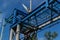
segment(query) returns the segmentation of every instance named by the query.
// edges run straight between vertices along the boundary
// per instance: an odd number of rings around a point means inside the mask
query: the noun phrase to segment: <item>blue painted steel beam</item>
[[[13,23],[11,22],[15,23],[16,22],[16,18],[20,15],[22,16],[22,18],[27,16],[28,14],[25,13],[15,8],[12,15],[5,19],[7,23]],[[20,16],[19,20],[21,18]]]
[[[42,9],[41,6],[42,6],[47,2],[43,2],[45,3],[41,3],[43,4],[41,5],[34,10],[30,13],[29,14],[31,15],[29,15],[22,20],[22,22],[26,20],[32,16],[33,15],[37,13],[46,8],[45,5]],[[51,5],[49,4],[53,3],[54,5],[55,1],[52,1],[52,2],[48,4]]]
[[[13,27],[15,26],[19,23],[23,22],[28,19],[35,14],[36,14],[46,8],[45,6],[43,7],[41,6],[45,5],[46,2],[43,3],[43,4],[38,7],[30,13],[29,12],[29,16],[28,14],[24,19],[19,22],[16,22],[10,26],[14,26]],[[53,1],[52,3],[54,3]],[[51,3],[50,2],[50,4],[51,4]],[[41,7],[42,7],[42,8],[41,9]],[[15,13],[15,15],[16,15],[16,14]]]
[[[29,18],[29,15],[32,16],[34,13],[33,12],[40,8],[39,7],[41,7],[43,4],[45,4],[45,2],[37,8],[31,12],[32,14],[30,14],[26,17]],[[16,24],[21,23],[22,21],[26,20],[26,18],[22,20],[21,22],[18,22],[18,23],[16,22]],[[16,15],[16,13],[14,13],[14,17]],[[15,23],[11,25],[14,25]],[[16,9],[15,10],[16,10]],[[16,12],[16,11],[15,11]]]
[[[16,10],[15,14],[16,13],[15,15],[20,15],[27,16],[29,14],[22,12],[22,11],[15,8],[14,11]]]

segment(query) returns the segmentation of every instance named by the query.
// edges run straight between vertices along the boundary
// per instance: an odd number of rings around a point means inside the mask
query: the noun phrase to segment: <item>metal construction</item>
[[[51,24],[54,23],[60,19],[60,5],[59,7],[60,3],[58,0],[54,0],[50,1],[48,0],[48,6],[46,5],[46,1],[45,1],[38,6],[37,8],[32,11],[28,13],[25,13],[21,11],[16,8],[14,10],[12,15],[11,15],[7,18],[5,18],[6,24],[7,24],[9,23],[11,28],[10,31],[10,36],[9,40],[15,40],[13,39],[15,35],[16,36],[16,40],[21,40],[20,35],[20,34],[24,34],[24,36],[23,40],[39,40],[37,38],[37,34],[35,33],[39,30],[43,30],[42,29],[46,28],[46,26]],[[7,25],[6,25],[6,26],[7,26]]]

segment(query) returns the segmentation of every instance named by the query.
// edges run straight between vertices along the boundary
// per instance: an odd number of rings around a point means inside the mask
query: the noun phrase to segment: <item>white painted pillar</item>
[[[4,31],[5,25],[6,23],[4,19],[3,18],[1,23],[3,24],[1,24],[2,28],[0,38],[0,40],[4,39],[3,38]]]
[[[19,40],[20,36],[20,25],[18,23],[16,31],[16,40]]]
[[[2,40],[3,36],[4,28],[4,26],[2,26],[1,37],[0,35],[0,40]]]
[[[12,28],[10,31],[10,39],[8,40],[13,40],[14,34],[14,30]]]

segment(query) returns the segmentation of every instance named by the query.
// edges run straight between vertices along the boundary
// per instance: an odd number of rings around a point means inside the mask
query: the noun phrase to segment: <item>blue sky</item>
[[[7,17],[13,13],[14,12],[12,12],[14,8],[16,8],[20,10],[21,10],[26,13],[26,10],[22,7],[21,3],[24,3],[28,8],[29,6],[29,0],[25,1],[27,0],[0,0],[0,11],[2,11],[2,14],[0,14],[0,22],[1,22],[3,18]],[[54,32],[52,31],[56,31],[58,33],[58,37],[54,40],[59,40],[60,39],[59,36],[60,38],[60,33],[59,29],[60,27],[60,23],[56,25],[51,28],[45,29],[45,30],[38,33],[37,34],[39,35],[38,38],[40,40],[40,38],[43,40],[42,38],[44,38],[43,32],[44,34],[45,32],[50,30],[50,31]],[[1,40],[8,40],[9,38],[9,32],[10,28],[9,30],[10,27],[8,27],[9,25],[5,27],[4,32],[3,39]],[[33,0],[33,3],[32,10],[36,8],[43,0]],[[1,26],[0,28],[0,33],[1,31]],[[60,21],[59,20],[59,22],[60,22]]]

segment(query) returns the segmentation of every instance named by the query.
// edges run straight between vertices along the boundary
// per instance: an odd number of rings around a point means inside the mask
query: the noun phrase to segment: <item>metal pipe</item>
[[[2,26],[1,37],[0,35],[0,40],[2,40],[4,30],[4,26]]]
[[[48,5],[48,0],[44,0],[46,1],[46,7],[48,7],[49,3]]]
[[[4,28],[5,24],[5,20],[3,18],[2,20],[2,29],[1,33],[0,40],[2,40],[3,36]]]
[[[42,27],[51,23],[50,19],[49,21],[43,24],[38,27],[40,29]],[[57,17],[52,19],[52,21],[56,21],[56,20],[60,19],[60,16]]]
[[[12,28],[10,31],[10,39],[8,40],[13,40],[14,32],[14,30]]]
[[[30,0],[30,13],[32,10],[32,0]]]
[[[20,32],[20,25],[18,23],[16,31],[16,40],[19,40]]]

